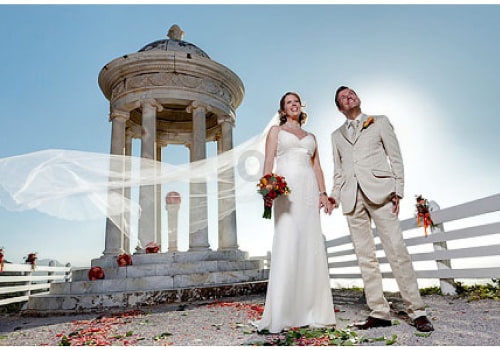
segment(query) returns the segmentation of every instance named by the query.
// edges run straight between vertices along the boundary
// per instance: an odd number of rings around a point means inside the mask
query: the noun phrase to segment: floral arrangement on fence
[[[118,256],[116,261],[117,261],[118,266],[122,267],[130,265],[132,265],[132,259],[131,255],[127,254],[122,254]]]
[[[0,272],[3,272],[4,266],[4,249],[2,246],[0,249]]]
[[[90,268],[88,272],[88,279],[91,281],[105,278],[104,269],[98,266],[97,266]]]
[[[271,209],[273,204],[273,200],[282,195],[289,195],[291,191],[290,190],[286,182],[284,177],[273,174],[268,174],[262,177],[257,185],[257,192],[263,196],[264,202],[264,209],[263,218],[271,219],[272,214]]]
[[[423,223],[425,235],[427,238],[427,228],[430,226],[435,226],[430,216],[429,208],[429,204],[427,200],[428,199],[423,198],[422,195],[418,195],[417,197],[416,195],[416,200],[417,204],[416,205],[418,222],[418,226],[421,227]]]
[[[160,247],[158,243],[154,242],[150,242],[146,245],[145,250],[146,254],[157,253],[159,252]]]
[[[29,253],[27,257],[24,257],[25,261],[25,263],[27,263],[31,264],[32,268],[32,270],[35,270],[35,264],[37,257],[37,253],[35,252],[33,253]]]

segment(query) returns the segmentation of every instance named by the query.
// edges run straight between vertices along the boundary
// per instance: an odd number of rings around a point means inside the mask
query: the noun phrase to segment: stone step
[[[240,250],[218,251],[206,250],[208,251],[169,252],[152,254],[132,254],[132,259],[133,265],[152,264],[179,263],[202,261],[219,261],[223,260],[234,261],[242,261],[248,259],[248,253]],[[105,256],[91,260],[91,266],[99,266],[104,268],[113,267],[118,267],[116,260],[117,256]]]
[[[178,275],[172,276],[150,276],[116,279],[108,279],[89,281],[82,281],[51,283],[50,291],[50,295],[72,295],[105,294],[117,292],[138,292],[156,290],[161,290],[182,288],[199,287],[210,285],[257,281],[267,279],[267,270],[259,269],[250,269],[246,270],[235,270],[211,272]]]
[[[180,262],[131,265],[123,267],[110,267],[104,268],[106,280],[120,279],[153,276],[166,276],[185,275],[193,273],[220,272],[224,271],[263,269],[263,262],[259,260],[231,261],[225,260],[221,261],[213,260],[208,261]],[[88,281],[88,274],[89,268],[83,269],[72,269],[72,282],[83,281]]]
[[[267,281],[259,281],[255,282],[246,282],[231,284],[223,284],[201,287],[146,291],[140,292],[119,292],[102,294],[82,295],[35,295],[30,297],[27,310],[23,311],[23,315],[32,316],[42,316],[71,314],[80,312],[97,311],[101,311],[113,308],[134,308],[144,306],[149,306],[168,303],[190,303],[198,301],[206,301],[226,297],[234,297],[244,295],[256,294],[265,292],[267,287]]]

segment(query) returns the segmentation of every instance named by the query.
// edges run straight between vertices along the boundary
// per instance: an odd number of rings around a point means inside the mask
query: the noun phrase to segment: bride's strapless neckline
[[[301,141],[309,136],[311,136],[311,134],[307,133],[306,134],[306,135],[301,138],[295,134],[291,132],[284,129],[281,129],[281,131],[284,131],[294,136],[300,141]]]

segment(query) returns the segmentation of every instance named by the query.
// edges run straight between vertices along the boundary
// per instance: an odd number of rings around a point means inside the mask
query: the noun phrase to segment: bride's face
[[[300,116],[301,110],[301,104],[300,100],[297,96],[293,94],[290,94],[285,97],[284,102],[284,111],[288,117],[297,118]]]

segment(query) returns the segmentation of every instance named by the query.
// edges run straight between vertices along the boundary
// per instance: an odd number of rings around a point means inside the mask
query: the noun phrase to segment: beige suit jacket
[[[364,129],[362,124],[369,118],[364,113],[361,117],[361,122],[357,130],[353,142],[349,139],[346,122],[331,134],[334,164],[334,183],[331,195],[335,200],[337,208],[341,203],[344,215],[354,210],[358,185],[369,200],[376,204],[382,204],[396,193],[402,199],[404,191],[404,172],[403,163],[397,138],[387,117],[383,115],[373,117],[374,121]]]

